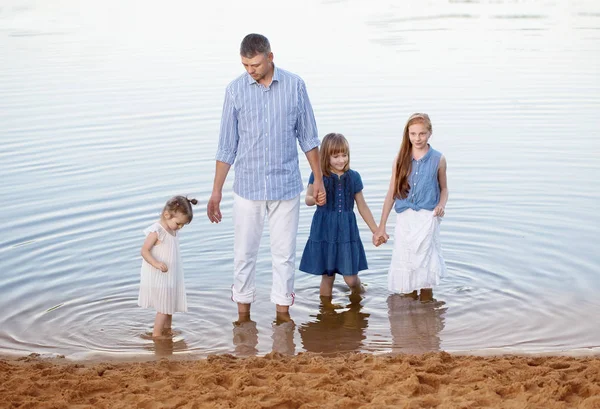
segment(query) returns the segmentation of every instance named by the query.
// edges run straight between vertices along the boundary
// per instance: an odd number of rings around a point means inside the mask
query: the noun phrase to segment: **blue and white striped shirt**
[[[289,200],[299,195],[304,190],[300,172],[296,139],[304,153],[319,146],[316,123],[304,82],[299,76],[279,68],[275,67],[271,84],[268,88],[260,84],[246,73],[231,82],[226,89],[216,160],[230,164],[235,164],[234,192],[245,199],[252,200]]]

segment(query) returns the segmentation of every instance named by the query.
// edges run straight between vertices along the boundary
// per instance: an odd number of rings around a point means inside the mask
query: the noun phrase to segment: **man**
[[[315,177],[314,190],[315,197],[320,197],[320,205],[326,204],[319,158],[319,142],[314,115],[303,80],[296,75],[275,66],[268,38],[258,34],[249,34],[242,41],[240,50],[241,60],[247,72],[228,84],[225,96],[216,161],[216,168],[212,194],[207,206],[207,215],[210,221],[218,224],[222,218],[220,207],[223,186],[231,165],[235,162],[233,219],[234,223],[234,283],[232,287],[232,299],[237,302],[239,315],[249,314],[251,304],[255,298],[255,271],[257,255],[266,215],[269,222],[272,262],[272,278],[271,301],[276,304],[277,313],[287,314],[294,301],[294,286],[296,239],[298,227],[300,196],[303,186],[299,168],[297,142],[305,154]]]

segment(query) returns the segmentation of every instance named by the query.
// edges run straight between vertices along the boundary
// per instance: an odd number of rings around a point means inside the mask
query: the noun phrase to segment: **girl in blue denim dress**
[[[349,144],[345,137],[338,133],[330,133],[323,138],[320,151],[320,159],[325,191],[320,193],[326,196],[326,204],[317,207],[312,220],[310,234],[303,253],[299,269],[307,273],[321,276],[320,295],[330,299],[336,274],[342,275],[347,285],[355,292],[363,291],[358,272],[368,268],[367,262],[354,211],[355,201],[360,214],[372,232],[376,232],[377,226],[362,193],[363,184],[359,173],[350,168]],[[314,206],[319,198],[313,196],[314,175],[311,173],[309,180],[305,201],[308,206]]]

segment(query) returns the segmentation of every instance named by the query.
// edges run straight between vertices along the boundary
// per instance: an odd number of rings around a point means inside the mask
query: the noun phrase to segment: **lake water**
[[[0,6],[0,207],[0,354],[62,354],[75,359],[167,356],[172,355],[203,357],[213,353],[252,354],[357,351],[379,353],[395,352],[542,353],[595,354],[600,353],[600,253],[597,242],[600,219],[600,4],[591,0],[309,1],[292,3],[267,0],[259,5],[229,0],[208,3],[183,0],[170,3],[151,1],[4,0]],[[344,307],[333,312],[319,310],[319,278],[298,272],[296,282],[297,303],[291,310],[293,323],[274,325],[274,305],[268,300],[271,280],[268,232],[263,237],[257,268],[258,293],[250,322],[235,326],[236,306],[231,301],[233,229],[231,219],[233,171],[224,186],[223,223],[213,226],[204,215],[211,189],[224,86],[243,71],[238,54],[239,41],[250,31],[269,36],[277,64],[304,77],[322,136],[329,132],[343,132],[351,142],[352,166],[363,175],[365,197],[378,221],[404,123],[411,112],[429,112],[433,122],[432,146],[447,155],[450,196],[441,235],[449,275],[434,292],[436,302],[427,304],[388,294],[386,277],[392,246],[372,247],[367,226],[358,218],[371,269],[360,273],[367,290],[362,298],[354,299],[338,278],[333,300]],[[148,339],[155,312],[136,307],[144,228],[156,220],[165,201],[174,194],[187,194],[200,200],[193,223],[180,231],[190,312],[174,315],[174,340],[157,344]],[[306,240],[314,208],[301,207],[297,264]],[[310,173],[305,158],[300,158],[304,181]],[[387,230],[393,232],[393,216]]]

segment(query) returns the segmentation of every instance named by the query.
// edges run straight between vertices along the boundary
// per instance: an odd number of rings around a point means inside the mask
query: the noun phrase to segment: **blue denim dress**
[[[341,176],[334,174],[323,178],[327,199],[326,205],[317,207],[313,217],[309,238],[304,249],[299,269],[307,273],[318,275],[326,274],[330,276],[335,274],[348,275],[356,275],[360,271],[368,268],[365,252],[361,240],[354,211],[355,195],[363,190],[363,184],[359,173],[353,170],[349,170]],[[314,183],[314,176],[311,172],[308,184]]]

